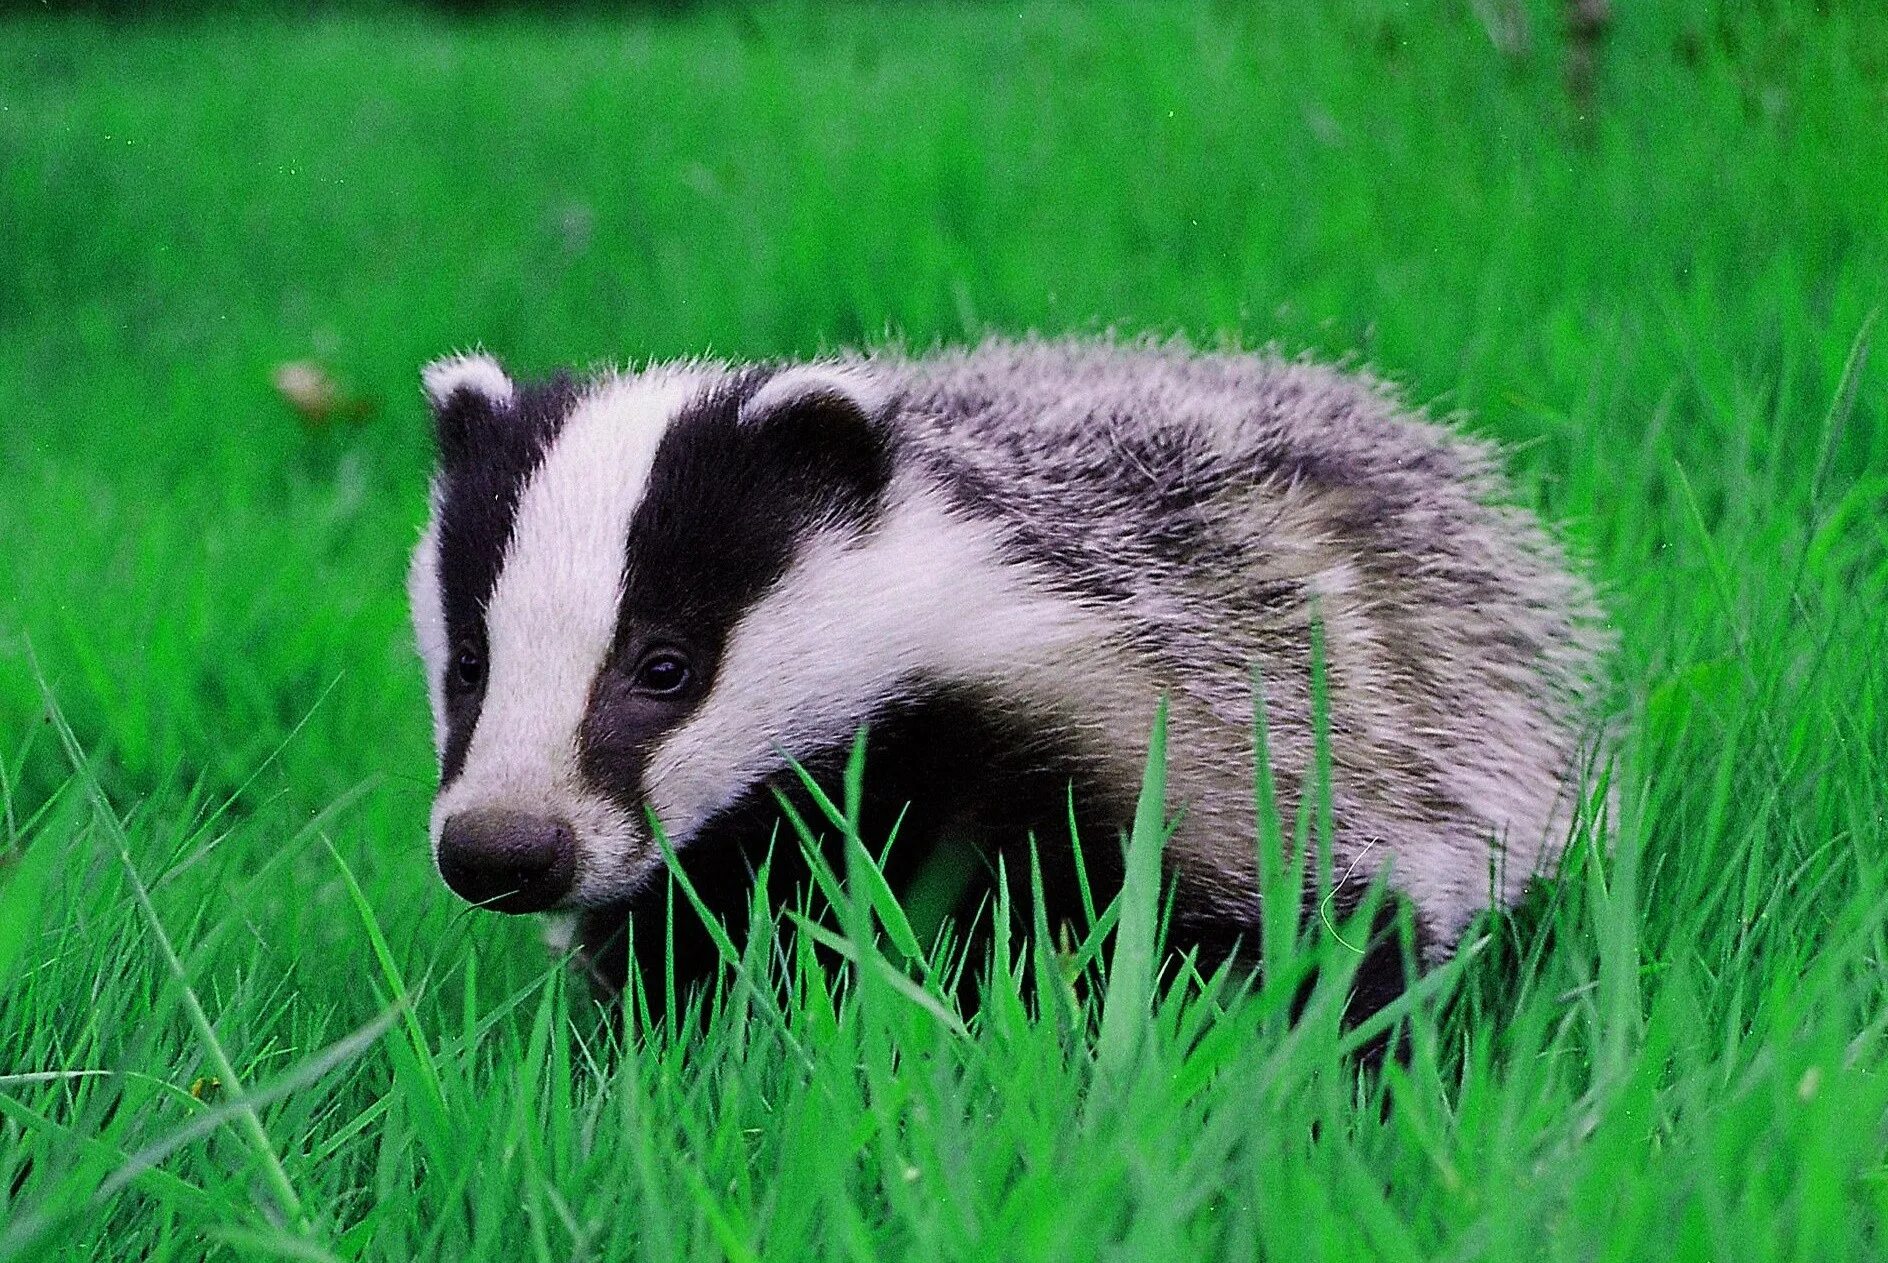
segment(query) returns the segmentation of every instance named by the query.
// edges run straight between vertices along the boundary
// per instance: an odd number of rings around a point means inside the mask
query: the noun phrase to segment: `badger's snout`
[[[576,843],[573,829],[565,820],[507,810],[488,808],[463,811],[445,820],[438,849],[438,866],[447,886],[467,901],[507,913],[539,912],[553,907],[570,894],[576,873]]]

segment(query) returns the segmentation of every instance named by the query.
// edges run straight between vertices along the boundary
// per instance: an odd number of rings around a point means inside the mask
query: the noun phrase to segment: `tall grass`
[[[627,18],[187,21],[120,28],[19,16],[0,25],[0,1258],[968,1257],[1871,1258],[1888,1249],[1888,798],[1888,380],[1868,355],[1888,286],[1888,16],[1866,4],[1618,6],[1585,122],[1564,90],[1557,5],[1524,3],[1526,41],[1491,40],[1493,4],[1226,5],[768,5]],[[1526,494],[1591,557],[1623,639],[1608,702],[1621,721],[1618,816],[1577,835],[1564,870],[1367,1031],[1338,1021],[1356,929],[1268,904],[1265,979],[1197,979],[1157,950],[1161,909],[1144,876],[1162,827],[1157,749],[1127,866],[1144,877],[1069,944],[1026,922],[997,939],[987,1003],[959,1013],[934,926],[877,883],[844,779],[797,829],[846,838],[833,918],[763,906],[695,1020],[631,1022],[626,1045],[525,925],[457,907],[429,871],[421,837],[431,782],[424,702],[404,630],[399,575],[422,508],[426,446],[413,365],[478,340],[521,367],[678,353],[786,354],[893,332],[916,341],[1107,324],[1361,357],[1510,447]],[[368,420],[305,425],[271,393],[274,364],[314,356],[373,409]],[[1319,820],[1277,820],[1255,766],[1261,843],[1315,858]],[[1382,1033],[1401,1053],[1362,1075],[1344,1053]],[[1005,871],[1018,910],[1034,874]]]

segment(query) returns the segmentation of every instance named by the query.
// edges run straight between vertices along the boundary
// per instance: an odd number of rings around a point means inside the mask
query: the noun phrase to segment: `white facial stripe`
[[[731,634],[708,698],[653,754],[646,778],[647,800],[679,846],[750,785],[787,766],[780,749],[802,755],[847,739],[881,704],[898,698],[920,678],[975,682],[1003,676],[1012,682],[1106,640],[1106,625],[1092,611],[1030,583],[1020,568],[1002,563],[987,527],[955,517],[929,495],[910,494],[893,502],[880,528],[861,540],[827,535],[813,544],[780,585],[749,610]]]
[[[448,640],[439,575],[439,535],[437,523],[438,491],[434,487],[434,513],[414,551],[408,575],[408,593],[417,647],[423,664],[432,714],[436,757],[443,757],[446,734],[443,687],[448,653]]]
[[[577,766],[577,736],[595,676],[607,658],[618,618],[628,524],[644,492],[657,449],[670,420],[703,389],[704,379],[693,372],[660,371],[611,382],[577,406],[521,494],[512,534],[486,614],[488,674],[485,697],[460,777],[437,799],[433,816],[434,843],[447,816],[485,804],[563,816],[580,838],[579,883],[574,902],[589,902],[591,889],[611,876],[597,870],[626,851],[633,828],[625,813],[584,788]]]

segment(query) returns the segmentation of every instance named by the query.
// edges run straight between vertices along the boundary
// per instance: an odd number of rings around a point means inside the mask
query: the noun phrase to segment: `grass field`
[[[0,21],[0,1258],[679,1259],[683,1258],[1880,1259],[1888,1252],[1888,372],[1865,356],[1870,319],[1888,300],[1888,10],[1867,4],[1620,3],[1588,102],[1568,96],[1557,5],[1523,4],[1527,39],[1504,34],[1501,3],[1025,4],[781,5],[609,18],[202,19],[119,28],[27,16]],[[827,978],[796,956],[783,989],[736,987],[696,1038],[656,1033],[622,1056],[604,1047],[593,1005],[518,922],[460,908],[430,871],[422,834],[434,769],[400,586],[429,460],[415,365],[478,340],[521,368],[689,353],[783,355],[897,332],[915,341],[1112,325],[1360,357],[1512,447],[1525,492],[1591,556],[1624,642],[1607,690],[1625,728],[1611,856],[1576,847],[1566,874],[1410,1000],[1396,1032],[1407,1053],[1373,1077],[1347,1066],[1330,982],[1295,1026],[1283,1020],[1293,968],[1225,1006],[1148,994],[1149,955],[1139,931],[1119,938],[1110,1011],[1025,1006],[1003,978],[969,1025],[877,964]],[[366,417],[310,427],[272,392],[274,365],[316,356],[366,405]],[[1045,967],[1020,940],[1009,970]],[[1309,933],[1297,963],[1333,949]]]

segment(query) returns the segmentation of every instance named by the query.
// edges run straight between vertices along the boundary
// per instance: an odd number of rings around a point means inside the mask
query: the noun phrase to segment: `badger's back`
[[[1086,607],[1110,627],[1082,682],[1090,705],[1069,730],[1077,739],[1135,749],[1161,692],[1173,705],[1170,779],[1184,815],[1169,852],[1176,870],[1222,916],[1254,911],[1252,678],[1262,680],[1273,764],[1288,822],[1312,761],[1312,622],[1321,624],[1330,712],[1336,873],[1358,888],[1385,862],[1417,907],[1433,953],[1447,949],[1476,908],[1514,896],[1565,842],[1588,748],[1582,700],[1605,638],[1593,595],[1534,517],[1516,505],[1489,447],[1407,409],[1381,384],[1320,365],[1257,354],[1198,354],[1169,346],[1003,342],[936,356],[874,362],[902,391],[897,405],[911,461],[947,489],[960,510],[997,528],[1007,557]]]

